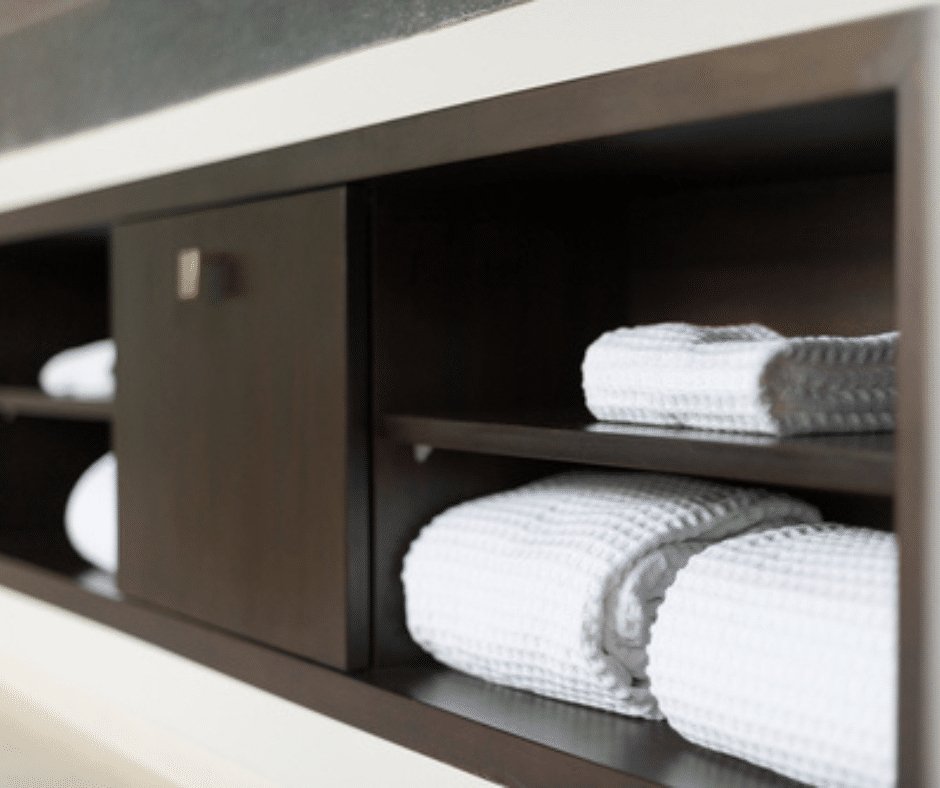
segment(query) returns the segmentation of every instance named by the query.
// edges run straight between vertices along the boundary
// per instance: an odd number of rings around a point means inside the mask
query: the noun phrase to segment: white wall
[[[0,157],[0,211],[32,203],[479,98],[698,51],[919,5],[905,0],[657,0],[546,0],[513,8],[457,26],[302,69],[125,122]],[[128,637],[0,589],[0,680],[26,693],[37,702],[94,732],[108,745],[143,758],[152,769],[171,761],[189,770],[183,785],[202,773],[205,785],[367,785],[471,785],[474,779],[312,713]]]

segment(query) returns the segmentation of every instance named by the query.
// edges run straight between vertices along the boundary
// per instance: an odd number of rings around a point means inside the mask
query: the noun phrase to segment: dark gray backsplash
[[[514,4],[521,0],[92,0],[88,4],[45,20],[14,29],[0,38],[0,152],[189,99],[216,90],[372,44],[403,37]]]

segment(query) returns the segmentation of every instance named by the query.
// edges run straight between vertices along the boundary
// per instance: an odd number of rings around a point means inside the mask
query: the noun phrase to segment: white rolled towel
[[[656,474],[594,471],[566,473],[455,506],[434,518],[413,542],[404,561],[403,578],[407,627],[416,642],[442,662],[454,668],[503,685],[625,714],[661,718],[646,676],[648,629],[662,596],[679,568],[708,542],[766,522],[811,522],[820,519],[817,509],[786,496],[683,477]]]
[[[105,339],[58,352],[44,364],[39,373],[39,383],[42,390],[51,396],[98,400],[113,398],[115,390],[115,380],[114,369],[116,357],[116,347],[113,339]]]
[[[801,781],[823,786],[889,786],[895,783],[897,642],[897,552],[894,534],[835,525],[806,525],[770,529],[741,535],[710,546],[689,560],[667,592],[652,630],[649,671],[653,691],[669,724],[689,741],[751,761]]]
[[[94,566],[111,573],[116,572],[118,563],[117,461],[114,454],[109,452],[93,463],[81,476],[70,493],[66,506],[65,519],[66,533],[71,544],[79,555]]]
[[[886,431],[894,429],[897,332],[857,337],[815,337],[787,338],[761,325],[701,327],[680,322],[617,329],[604,334],[588,347],[582,365],[582,382],[587,408],[600,420],[778,435]]]

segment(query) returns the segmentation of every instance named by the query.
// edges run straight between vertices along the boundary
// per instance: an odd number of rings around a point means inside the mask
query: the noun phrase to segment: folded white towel
[[[108,399],[114,396],[115,387],[114,368],[116,357],[116,347],[113,339],[105,339],[62,351],[48,360],[41,369],[39,375],[39,383],[42,390],[51,396],[85,399]]]
[[[707,541],[733,534],[765,521],[808,522],[820,519],[815,508],[790,498],[755,489],[743,489],[690,478],[653,474],[597,471],[566,473],[456,506],[436,517],[415,539],[405,559],[403,573],[407,627],[415,641],[444,664],[497,683],[626,714],[660,718],[646,675],[648,629],[664,590],[691,554],[702,549]]]
[[[649,670],[653,691],[669,724],[690,741],[746,759],[816,786],[889,786],[895,782],[897,551],[893,534],[826,524],[783,527],[741,535],[713,545],[690,559],[666,594],[652,629]]]
[[[588,347],[582,366],[582,381],[587,406],[596,419],[708,429],[787,435],[820,432],[886,431],[894,428],[896,333],[847,338],[822,336],[788,339],[760,325],[703,328],[679,322],[618,329],[604,334]]]
[[[109,452],[93,463],[81,476],[70,493],[66,506],[65,519],[66,532],[71,545],[86,561],[107,572],[115,573],[118,565],[117,461],[114,454]]]

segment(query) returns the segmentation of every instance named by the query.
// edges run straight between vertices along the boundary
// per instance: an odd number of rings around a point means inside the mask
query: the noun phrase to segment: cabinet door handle
[[[179,250],[177,254],[177,265],[176,290],[178,300],[182,302],[200,300],[217,302],[233,296],[236,290],[236,271],[234,259],[225,253],[207,252],[197,247],[187,247]]]

